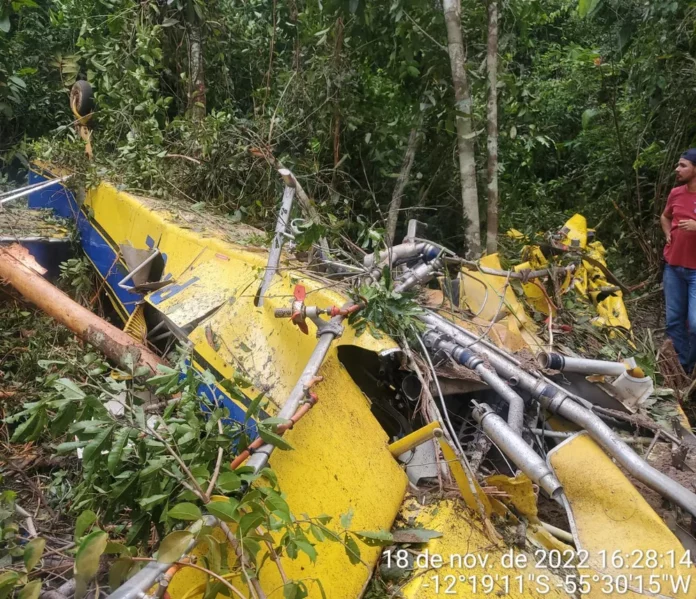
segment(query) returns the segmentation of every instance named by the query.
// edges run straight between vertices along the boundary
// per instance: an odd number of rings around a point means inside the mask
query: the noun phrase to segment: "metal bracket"
[[[154,248],[152,254],[147,258],[137,267],[118,283],[118,287],[127,291],[132,291],[137,287],[133,285],[125,285],[129,281],[137,274],[154,260],[158,256],[162,254],[158,248]]]

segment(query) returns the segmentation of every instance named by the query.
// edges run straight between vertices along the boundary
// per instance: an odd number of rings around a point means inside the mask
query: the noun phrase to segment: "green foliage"
[[[85,256],[78,258],[71,258],[59,265],[60,273],[60,282],[78,302],[84,305],[89,305],[90,300],[94,292],[95,271],[91,264]]]
[[[29,581],[29,577],[40,562],[47,541],[42,538],[35,538],[23,544],[17,519],[15,503],[16,495],[15,491],[5,490],[0,493],[0,598],[5,599],[17,590],[20,597],[28,599],[37,599],[41,586],[41,581]],[[4,483],[1,475],[0,477],[0,483]]]
[[[175,368],[163,367],[145,382],[138,378],[145,373],[114,371],[93,354],[73,363],[68,377],[50,361],[44,362],[36,397],[4,421],[13,427],[12,442],[19,443],[31,440],[63,456],[72,456],[70,470],[53,473],[55,481],[67,476],[70,483],[56,500],[68,503],[75,518],[75,560],[76,598],[86,596],[106,556],[116,555],[109,574],[112,590],[139,566],[132,556],[145,553],[166,564],[181,559],[193,544],[206,543],[210,548],[201,565],[220,576],[240,567],[253,577],[269,557],[268,543],[276,555],[295,559],[303,553],[314,563],[319,557],[315,545],[325,540],[342,543],[352,563],[361,563],[359,539],[370,545],[386,540],[388,532],[350,531],[352,512],[342,517],[340,533],[329,528],[331,516],[295,517],[279,487],[276,475],[268,468],[256,473],[246,466],[233,471],[227,466],[251,436],[249,428],[257,418],[264,398],[260,394],[250,405],[245,422],[232,422],[224,408],[209,404],[199,392],[200,385],[215,384],[210,374],[193,372],[184,354]],[[46,543],[40,538],[22,547],[17,543],[18,527],[14,519],[14,493],[7,491],[0,496],[0,562],[22,560],[30,573],[40,560]],[[36,599],[42,582],[20,575],[0,578],[0,594],[6,595],[17,587],[26,599]],[[276,429],[286,421],[272,417],[256,424],[263,437],[283,449],[289,448]],[[235,527],[233,546],[216,541],[208,515]],[[314,586],[324,593],[319,580],[306,579],[289,582],[284,593],[301,598]],[[226,388],[241,396],[239,385],[249,386],[242,378],[226,382]],[[149,409],[147,402],[158,399],[168,404],[162,413]],[[153,528],[162,540],[157,547],[149,546]],[[118,540],[111,541],[102,528],[112,531]],[[228,497],[213,496],[216,492],[236,494]],[[146,388],[154,394],[149,400]]]
[[[349,322],[355,329],[358,336],[362,335],[365,331],[380,339],[383,332],[396,339],[408,337],[415,331],[421,331],[423,327],[417,316],[423,311],[416,301],[413,293],[395,291],[390,269],[385,266],[382,271],[382,277],[375,285],[361,285],[352,299],[357,303],[364,303],[364,308],[349,317]]]

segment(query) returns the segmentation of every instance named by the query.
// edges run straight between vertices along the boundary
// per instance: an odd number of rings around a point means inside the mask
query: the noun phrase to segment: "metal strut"
[[[263,281],[259,289],[257,306],[263,306],[265,295],[279,266],[282,248],[286,239],[293,238],[292,234],[288,231],[290,224],[289,220],[296,189],[296,184],[293,174],[287,169],[279,169],[279,173],[283,179],[285,186],[280,210],[276,224],[275,235],[271,247]]]

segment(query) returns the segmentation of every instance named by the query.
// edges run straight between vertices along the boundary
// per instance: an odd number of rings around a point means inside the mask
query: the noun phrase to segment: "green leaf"
[[[36,538],[26,544],[23,557],[24,562],[27,572],[30,572],[40,560],[45,548],[46,542],[44,538]]]
[[[108,542],[104,552],[104,554],[115,555],[128,555],[128,548],[125,544],[116,542]]]
[[[129,572],[135,563],[129,557],[123,557],[116,560],[110,568],[108,580],[109,586],[112,592],[122,584],[126,579]]]
[[[12,571],[6,572],[0,572],[0,599],[5,599],[12,593],[19,578],[19,573]]]
[[[220,490],[226,493],[230,493],[237,490],[241,487],[241,480],[238,475],[234,472],[223,472],[218,478],[216,485]]]
[[[410,528],[406,529],[401,529],[394,532],[392,536],[394,543],[421,543],[428,542],[429,540],[442,537],[442,533],[433,530],[425,529]]]
[[[239,520],[239,515],[237,511],[237,504],[234,504],[229,501],[225,502],[221,501],[212,501],[206,505],[207,511],[212,515],[225,522],[235,522]]]
[[[0,589],[7,586],[12,586],[16,583],[19,578],[19,573],[12,571],[9,571],[0,573]]]
[[[75,442],[70,442],[62,443],[55,447],[57,454],[61,455],[75,451],[80,448],[84,448],[88,445],[90,441],[77,441]]]
[[[250,404],[245,414],[245,422],[246,422],[257,415],[258,409],[262,400],[264,396],[264,393],[259,393]]]
[[[86,593],[89,583],[98,572],[100,559],[106,547],[108,540],[108,535],[101,530],[97,530],[85,537],[80,544],[75,558],[74,567],[74,575],[76,580],[75,599],[82,599]]]
[[[86,465],[98,457],[100,453],[107,445],[113,430],[113,426],[109,426],[101,431],[85,448],[83,454],[83,461]]]
[[[0,16],[0,32],[7,33],[10,31],[11,26],[10,22],[9,15],[3,15],[5,16]]]
[[[122,456],[133,429],[126,427],[117,431],[115,435],[111,450],[108,456],[107,463],[107,471],[113,476],[115,475],[120,464]]]
[[[199,520],[202,516],[201,510],[194,504],[185,502],[176,505],[168,511],[168,516],[172,518],[180,520],[193,521]]]
[[[260,426],[258,428],[259,435],[265,443],[268,443],[281,450],[293,450],[294,448],[286,441],[280,436]]]
[[[55,386],[62,394],[65,399],[79,400],[85,398],[86,394],[71,380],[66,378],[61,378],[55,382]]]
[[[41,591],[41,584],[42,584],[40,580],[35,580],[25,585],[19,594],[18,599],[38,599],[39,595]]]
[[[384,530],[378,531],[357,531],[353,533],[369,546],[382,546],[391,544],[393,541],[393,537],[391,533]]]
[[[175,531],[166,536],[160,545],[157,555],[157,561],[161,563],[171,563],[177,561],[186,551],[191,541],[194,537],[194,534],[188,531]]]
[[[239,527],[242,534],[243,535],[247,534],[249,531],[254,529],[258,526],[265,521],[265,517],[263,513],[257,512],[251,512],[242,516],[239,523]]]
[[[208,546],[208,552],[206,556],[208,563],[209,569],[217,573],[221,571],[223,562],[222,561],[221,543],[211,535],[206,535],[205,539]]]
[[[361,557],[360,550],[354,538],[348,534],[346,534],[343,539],[345,551],[349,559],[351,564],[355,565],[361,563]]]
[[[352,522],[354,514],[352,506],[347,513],[341,515],[340,520],[340,524],[343,529],[349,529]]]
[[[316,563],[317,555],[316,550],[313,545],[306,541],[297,539],[295,541],[296,546],[306,554],[307,554],[310,559],[311,563]]]
[[[585,110],[582,115],[582,125],[583,129],[587,129],[594,118],[599,114],[599,110],[591,108]]]
[[[581,17],[586,17],[592,15],[596,11],[600,4],[601,0],[579,0],[578,7],[578,12]]]
[[[78,542],[79,540],[97,519],[97,514],[91,510],[84,510],[78,517],[75,524],[75,541]]]
[[[139,500],[138,503],[143,509],[148,510],[154,506],[169,498],[169,494],[156,494]]]
[[[308,596],[308,592],[306,587],[303,582],[288,581],[283,587],[283,595],[284,599],[303,599]]]
[[[26,89],[26,82],[22,79],[19,77],[13,75],[8,77],[8,80],[15,84],[18,87],[23,88],[21,89]]]

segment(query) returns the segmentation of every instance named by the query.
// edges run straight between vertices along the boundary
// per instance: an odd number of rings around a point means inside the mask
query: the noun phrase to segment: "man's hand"
[[[671,242],[671,233],[667,232],[669,233],[666,233],[666,245],[669,245]]]
[[[696,232],[696,220],[690,219],[682,220],[677,225],[680,230]]]

